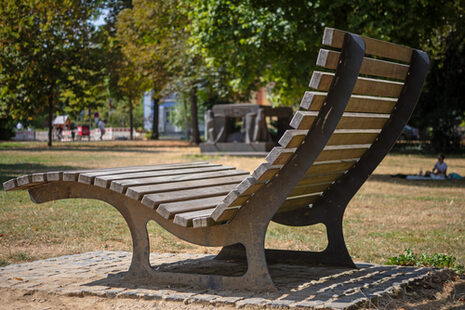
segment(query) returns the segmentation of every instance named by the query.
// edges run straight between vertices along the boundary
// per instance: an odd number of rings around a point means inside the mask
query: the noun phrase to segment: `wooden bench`
[[[131,231],[133,243],[133,258],[126,278],[169,284],[185,284],[209,288],[245,289],[259,291],[276,289],[268,271],[267,261],[273,261],[355,267],[345,245],[342,228],[343,214],[348,203],[391,148],[408,120],[418,99],[428,69],[429,59],[422,51],[333,29],[325,28],[323,44],[333,49],[321,49],[316,63],[326,71],[315,71],[310,82],[311,91],[305,92],[299,110],[291,121],[292,130],[287,130],[279,142],[280,146],[274,148],[252,174],[229,167],[202,162],[184,163],[83,171],[64,171],[33,174],[19,177],[4,183],[5,190],[27,189],[33,201],[37,203],[66,198],[91,198],[105,201],[117,208],[125,219]],[[146,225],[149,220],[154,220],[168,231],[182,239],[199,245],[223,247],[216,259],[247,258],[248,269],[242,276],[207,275],[158,271],[151,268],[149,261],[149,244]],[[265,234],[270,221],[295,226],[304,226],[322,223],[327,227],[328,247],[322,252],[271,250],[264,248]]]

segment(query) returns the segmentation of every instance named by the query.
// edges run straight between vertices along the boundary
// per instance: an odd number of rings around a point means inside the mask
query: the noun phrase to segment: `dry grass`
[[[344,230],[349,250],[355,260],[379,263],[385,263],[388,257],[400,254],[406,248],[412,248],[415,252],[444,253],[455,256],[461,264],[465,264],[465,181],[413,181],[391,178],[389,174],[412,173],[431,168],[435,161],[434,156],[392,155],[387,157],[351,202],[346,212]],[[15,262],[101,249],[114,250],[131,250],[131,242],[129,232],[122,218],[116,210],[101,202],[88,200],[66,200],[37,205],[31,202],[26,192],[6,192],[0,191],[0,265]],[[180,141],[139,142],[122,142],[80,143],[60,143],[50,150],[42,143],[0,143],[0,182],[22,174],[47,170],[110,167],[174,162],[208,160],[250,171],[265,159],[250,157],[218,156],[202,156],[197,148]],[[268,247],[299,249],[323,249],[326,243],[325,230],[323,224],[312,227],[294,228],[271,223],[266,242]],[[151,250],[163,252],[191,252],[214,253],[217,249],[201,247],[184,242],[166,232],[154,223],[150,223]],[[450,170],[465,176],[465,157],[446,158]]]

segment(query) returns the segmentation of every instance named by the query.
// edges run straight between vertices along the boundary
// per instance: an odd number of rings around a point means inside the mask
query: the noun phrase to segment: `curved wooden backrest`
[[[365,44],[365,56],[358,67],[359,71],[354,85],[350,90],[350,98],[345,102],[337,102],[343,112],[338,119],[335,129],[313,161],[309,158],[309,167],[297,181],[278,210],[275,220],[289,225],[305,225],[300,211],[310,206],[324,203],[324,196],[333,197],[335,191],[344,193],[343,201],[346,205],[392,146],[408,120],[418,99],[425,77],[429,61],[425,53],[407,47],[365,37],[361,37]],[[266,158],[267,163],[260,165],[253,174],[236,187],[213,212],[212,217],[217,223],[229,220],[255,194],[268,182],[286,169],[290,169],[287,165],[315,129],[315,124],[328,103],[335,79],[347,79],[340,68],[344,51],[321,49],[316,63],[328,71],[314,71],[309,86],[317,91],[305,92],[300,106],[303,110],[296,113],[290,124],[294,129],[286,131],[279,142],[280,146],[273,149]],[[343,42],[347,32],[326,27],[322,44],[335,48],[343,48]],[[330,70],[338,69],[335,73]],[[350,186],[346,191],[345,186]]]

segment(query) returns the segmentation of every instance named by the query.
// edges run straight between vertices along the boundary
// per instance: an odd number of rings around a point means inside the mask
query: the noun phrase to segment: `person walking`
[[[103,140],[103,136],[105,133],[105,125],[103,117],[102,119],[100,119],[98,123],[98,127],[100,131],[100,140]]]

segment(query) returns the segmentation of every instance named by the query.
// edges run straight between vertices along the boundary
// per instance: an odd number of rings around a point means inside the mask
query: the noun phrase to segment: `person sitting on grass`
[[[433,179],[443,179],[447,178],[447,165],[444,161],[445,157],[441,152],[438,156],[438,160],[435,165],[432,171],[427,171],[425,172],[425,176],[430,177]]]

